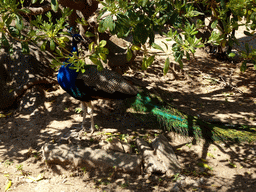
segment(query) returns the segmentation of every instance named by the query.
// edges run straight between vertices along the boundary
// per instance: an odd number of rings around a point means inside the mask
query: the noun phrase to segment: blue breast
[[[62,65],[59,70],[57,77],[58,82],[63,89],[68,92],[75,89],[75,81],[77,77],[78,73],[76,71],[69,68],[72,65],[70,64],[66,65]]]
[[[67,65],[68,61],[67,59],[61,67],[60,68],[57,77],[58,82],[62,88],[72,96],[75,98],[80,99],[84,97],[86,93],[82,93],[76,86],[76,79],[79,73],[80,72],[76,72],[76,70],[70,69],[70,66],[72,66],[72,63],[68,64]],[[73,37],[72,49],[71,51],[72,53],[77,52],[77,56],[78,54],[77,43],[75,42]]]

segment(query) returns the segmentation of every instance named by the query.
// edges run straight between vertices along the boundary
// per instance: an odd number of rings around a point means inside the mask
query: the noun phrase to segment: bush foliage
[[[167,49],[171,49],[176,62],[183,68],[183,58],[189,59],[193,58],[196,49],[207,46],[216,47],[216,53],[224,55],[228,57],[233,57],[236,55],[232,51],[233,46],[239,43],[235,36],[239,26],[245,26],[247,30],[243,33],[248,36],[253,36],[256,28],[256,0],[171,0],[107,0],[99,2],[104,6],[98,17],[98,33],[108,32],[121,38],[132,36],[133,41],[131,46],[128,47],[127,56],[128,60],[132,58],[132,50],[141,50],[144,57],[142,61],[142,69],[145,70],[153,63],[155,56],[149,53],[147,49],[148,45],[158,50],[165,51],[162,47],[155,43],[155,36],[156,32],[166,37],[166,41],[174,41],[173,47],[168,47],[165,41],[163,43]],[[56,52],[55,66],[60,64],[59,58],[66,57],[69,53],[65,48],[66,35],[69,34],[62,31],[67,25],[67,17],[72,13],[67,9],[61,10],[62,16],[53,22],[51,12],[46,12],[47,19],[43,19],[42,15],[31,17],[27,17],[30,13],[30,9],[23,6],[25,0],[0,0],[0,19],[1,47],[6,48],[11,55],[13,51],[10,39],[14,39],[21,42],[23,53],[29,53],[28,43],[32,42],[36,43],[41,42],[41,49],[44,50],[48,44],[51,50]],[[108,52],[104,47],[106,42],[102,41],[103,42],[93,43],[89,46],[91,53],[88,57],[102,69],[102,61],[107,63],[106,56]],[[246,71],[247,63],[253,62],[256,70],[256,50],[245,43],[245,51],[240,50],[239,54],[243,60],[241,67],[241,71]],[[58,0],[51,0],[51,7],[53,11],[58,11]],[[164,68],[164,74],[168,73],[170,57],[167,55]],[[84,62],[78,60],[76,68],[79,70],[83,68]],[[25,26],[23,20],[24,16],[29,19],[30,26]],[[107,17],[100,18],[107,11],[111,13]],[[31,0],[32,4],[37,2],[37,0]],[[165,33],[167,26],[169,31]],[[88,33],[89,37],[93,35]],[[43,0],[38,3],[43,3]],[[85,24],[85,22],[79,21]]]

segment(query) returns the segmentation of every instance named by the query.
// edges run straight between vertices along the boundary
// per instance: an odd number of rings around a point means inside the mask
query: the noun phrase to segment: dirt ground
[[[91,191],[224,191],[232,192],[237,191],[256,192],[256,148],[255,143],[244,143],[236,144],[216,142],[212,144],[202,141],[196,144],[192,138],[186,138],[163,131],[156,125],[143,122],[128,111],[125,115],[114,110],[104,110],[101,104],[96,101],[95,120],[98,129],[87,142],[88,146],[99,147],[99,143],[106,138],[100,136],[103,130],[114,130],[126,136],[131,143],[135,132],[146,135],[153,139],[156,133],[163,133],[169,140],[174,149],[178,159],[183,167],[183,171],[172,179],[160,174],[151,174],[133,175],[122,173],[96,173],[96,171],[87,171],[82,168],[72,168],[74,166],[48,165],[43,162],[39,152],[41,147],[46,143],[56,143],[62,135],[70,130],[81,126],[82,116],[76,112],[76,108],[80,107],[78,101],[72,98],[57,86],[52,89],[43,89],[39,87],[35,87],[28,91],[21,99],[22,105],[7,118],[0,118],[0,191],[4,191],[11,180],[11,191],[43,192],[52,191],[56,192]],[[170,103],[178,109],[188,114],[197,116],[208,121],[220,121],[232,124],[256,125],[256,76],[255,69],[250,66],[246,72],[241,73],[239,68],[241,63],[220,62],[201,50],[196,53],[197,60],[184,63],[184,70],[182,70],[173,62],[167,76],[163,75],[164,56],[156,56],[156,62],[145,72],[135,72],[131,69],[126,74],[142,80],[148,89]]]

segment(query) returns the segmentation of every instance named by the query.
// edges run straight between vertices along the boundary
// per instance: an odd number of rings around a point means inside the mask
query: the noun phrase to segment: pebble
[[[65,179],[61,182],[64,183],[68,180],[66,179]]]
[[[169,191],[173,192],[177,192],[181,190],[180,189],[177,183],[176,185],[175,183],[174,187]]]

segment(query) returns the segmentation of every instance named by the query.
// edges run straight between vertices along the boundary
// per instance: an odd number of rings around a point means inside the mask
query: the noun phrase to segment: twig
[[[51,10],[51,6],[52,5],[48,4],[46,5],[45,5],[41,7],[25,7],[20,10],[20,14],[27,16],[27,17],[31,15],[37,15],[42,14],[47,11]],[[24,13],[22,10],[22,9],[26,9],[30,11],[29,13]]]
[[[232,81],[231,83],[232,77],[231,77],[232,75],[234,70],[231,70],[231,72],[229,76],[230,76],[229,81],[230,82],[228,82],[225,80],[221,74],[219,77],[222,81],[219,80],[211,77],[209,76],[210,75],[206,76],[201,72],[202,71],[196,70],[201,73],[202,77],[202,78],[207,79],[209,79],[217,82],[221,84],[224,84],[224,87],[231,87],[229,88],[237,90],[239,93],[243,93],[242,91],[237,88],[237,87],[232,85]]]

